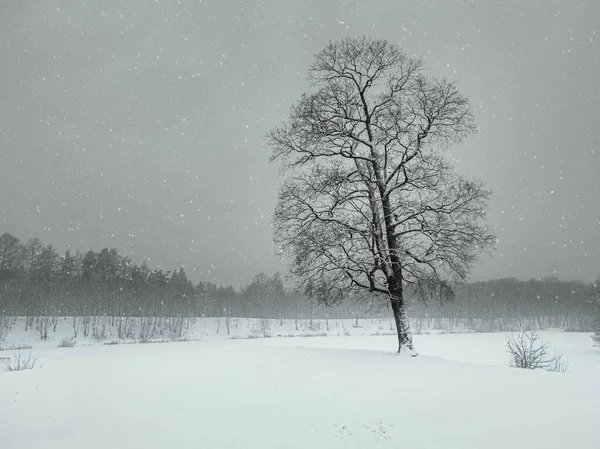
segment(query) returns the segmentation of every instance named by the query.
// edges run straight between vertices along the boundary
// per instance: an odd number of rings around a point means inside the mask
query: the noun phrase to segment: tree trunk
[[[405,351],[409,352],[414,356],[416,355],[409,326],[409,322],[404,301],[402,297],[402,292],[400,292],[398,296],[394,295],[391,299],[391,305],[396,326],[398,341],[398,353]]]

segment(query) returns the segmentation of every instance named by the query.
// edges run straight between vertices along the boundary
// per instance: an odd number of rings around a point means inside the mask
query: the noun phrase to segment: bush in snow
[[[509,355],[509,366],[524,369],[540,369],[552,372],[566,372],[568,368],[568,362],[561,353],[551,352],[549,344],[539,337],[535,331],[525,331],[517,335],[513,335],[506,338],[506,345]]]
[[[58,344],[59,349],[60,348],[70,348],[75,346],[76,345],[76,341],[75,337],[70,336],[72,337],[66,337],[61,340]]]
[[[33,356],[31,352],[26,356],[24,355],[22,351],[18,351],[15,355],[8,360],[4,362],[3,371],[16,371],[29,370],[35,368],[37,363],[37,359]]]

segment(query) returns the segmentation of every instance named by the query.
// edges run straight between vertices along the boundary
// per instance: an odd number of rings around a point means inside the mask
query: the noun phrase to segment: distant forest
[[[378,318],[391,316],[387,304],[380,306],[375,299],[372,303],[350,300],[328,307],[318,304],[302,292],[286,289],[280,275],[257,274],[249,284],[238,289],[209,282],[191,283],[183,267],[168,271],[150,268],[144,261],[140,266],[114,249],[59,254],[55,248],[33,237],[24,243],[9,233],[0,235],[0,317],[26,316],[31,324],[40,317],[90,317],[94,316],[123,317],[242,317],[268,319]],[[593,285],[578,281],[561,281],[554,277],[524,281],[511,278],[454,285],[455,300],[443,302],[432,296],[425,303],[409,298],[409,309],[413,330],[418,332],[423,328],[467,328],[474,331],[498,331],[516,328],[558,328],[581,331],[591,331],[594,306]]]

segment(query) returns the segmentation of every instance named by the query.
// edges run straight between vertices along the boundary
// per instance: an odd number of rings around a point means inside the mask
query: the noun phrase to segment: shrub
[[[66,337],[61,340],[58,344],[59,349],[60,348],[71,348],[75,346],[76,345],[76,341],[75,337],[70,336],[72,337]]]
[[[535,331],[525,331],[517,335],[513,335],[506,338],[506,345],[509,355],[509,366],[518,368],[535,370],[540,369],[551,372],[566,372],[568,368],[569,364],[561,353],[551,352],[549,344],[539,337]]]
[[[20,349],[16,354],[4,363],[3,371],[18,371],[29,370],[34,369],[37,363],[37,360],[30,351],[26,357]]]

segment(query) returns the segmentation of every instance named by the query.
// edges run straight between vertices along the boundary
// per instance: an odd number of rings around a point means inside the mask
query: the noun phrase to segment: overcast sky
[[[286,268],[273,254],[270,224],[279,182],[277,167],[268,163],[270,151],[261,141],[265,131],[285,118],[290,104],[309,88],[305,75],[311,56],[328,42],[350,34],[384,38],[401,44],[409,55],[424,55],[428,72],[458,80],[460,89],[471,99],[481,132],[462,146],[451,149],[459,170],[482,178],[495,193],[488,219],[500,238],[495,256],[476,265],[472,280],[513,276],[523,279],[544,276],[590,281],[600,270],[600,2],[596,0],[477,0],[293,1],[153,0],[91,1],[0,0],[0,233],[9,232],[24,240],[34,235],[64,251],[110,248],[167,269],[183,265],[191,279],[238,285],[262,270],[269,273]]]

